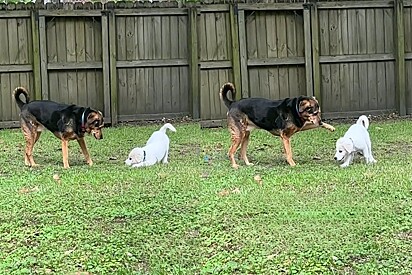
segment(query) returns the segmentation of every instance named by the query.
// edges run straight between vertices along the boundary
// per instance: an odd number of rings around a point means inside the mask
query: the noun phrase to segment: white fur
[[[128,157],[125,161],[126,165],[134,167],[139,167],[150,166],[160,162],[164,163],[168,163],[168,159],[169,145],[170,141],[166,133],[167,128],[168,129],[176,133],[176,129],[169,123],[167,123],[159,129],[161,130],[153,132],[149,139],[144,147],[136,147],[130,152]]]
[[[368,130],[369,124],[369,120],[365,115],[361,115],[357,120],[356,124],[351,125],[343,137],[339,138],[336,143],[336,151],[334,159],[342,163],[340,166],[345,167],[349,166],[352,162],[355,154],[359,152],[363,154],[363,155],[367,164],[377,163],[375,162],[377,161],[373,158],[371,146],[371,142]]]

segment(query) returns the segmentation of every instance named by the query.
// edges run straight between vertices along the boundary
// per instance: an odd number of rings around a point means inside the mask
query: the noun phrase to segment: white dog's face
[[[353,142],[348,138],[341,138],[337,140],[336,145],[336,152],[334,158],[336,160],[339,162],[343,161],[350,153],[354,151],[354,149]]]
[[[129,166],[140,163],[144,161],[144,150],[141,148],[134,148],[129,154],[128,158],[125,160],[125,164]]]

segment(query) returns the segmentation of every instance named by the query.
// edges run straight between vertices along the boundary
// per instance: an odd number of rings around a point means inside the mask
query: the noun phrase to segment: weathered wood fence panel
[[[31,92],[31,99],[45,99],[90,106],[102,110],[108,123],[189,115],[202,119],[217,119],[225,117],[226,107],[220,102],[218,94],[220,86],[227,81],[234,82],[238,91],[237,98],[255,96],[275,99],[296,96],[301,94],[316,95],[320,102],[325,117],[343,117],[372,113],[377,114],[397,111],[401,114],[412,113],[412,0],[381,0],[377,1],[293,1],[289,3],[248,3],[244,2],[215,4],[193,3],[179,6],[175,3],[91,3],[81,4],[0,6],[0,35],[4,41],[0,50],[0,128],[18,126],[18,110],[10,95],[15,86],[26,86]]]
[[[148,13],[144,10],[134,9],[136,10],[116,10],[116,45],[117,59],[116,63],[118,80],[119,120],[123,121],[166,116],[181,116],[189,113],[188,45],[187,40],[188,28],[187,9],[167,9],[156,11],[152,11]]]
[[[294,10],[274,10],[259,11],[249,10],[245,11],[245,21],[247,54],[248,88],[249,91],[247,95],[253,97],[278,98],[293,97],[302,94],[306,94],[305,63],[305,57],[303,13],[301,4],[300,9]],[[277,7],[273,5],[273,9]]]
[[[49,16],[45,19],[46,23],[45,37],[47,45],[47,59],[48,95],[48,99],[61,102],[67,102],[87,106],[91,106],[103,110],[104,104],[102,66],[102,50],[101,25],[99,17],[57,17]]]
[[[0,34],[2,38],[2,44],[0,48],[0,127],[17,126],[18,116],[18,108],[12,99],[12,91],[18,86],[25,85],[29,89],[34,88],[32,62],[33,58],[32,49],[32,33],[30,11],[11,11],[6,14],[0,14]]]
[[[200,117],[209,119],[222,118],[226,114],[227,110],[220,100],[218,94],[221,84],[233,79],[232,74],[232,44],[230,23],[230,19],[227,6],[221,9],[211,10],[201,10],[198,19],[198,34],[200,77]]]
[[[43,53],[41,60],[42,66],[42,98],[56,101],[85,106],[90,106],[104,111],[103,75],[102,74],[102,28],[99,16],[72,16],[59,13],[54,13],[50,12],[46,14],[40,14],[40,26],[44,25],[44,29],[40,27],[40,46],[44,43],[47,47],[47,51]]]
[[[393,8],[383,6],[371,8],[365,7],[359,8],[325,4],[319,6],[319,31],[321,82],[321,88],[323,111],[333,113],[337,116],[350,112],[361,113],[386,111],[396,109],[395,94],[395,75],[394,71],[395,53],[393,42]]]

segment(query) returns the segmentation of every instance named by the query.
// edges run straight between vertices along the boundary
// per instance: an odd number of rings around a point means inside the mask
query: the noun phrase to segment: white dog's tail
[[[170,131],[176,132],[176,130],[172,124],[168,123],[165,124],[165,125],[161,127],[159,131],[165,133],[168,128]]]
[[[358,119],[356,123],[363,126],[367,129],[368,129],[369,125],[369,120],[366,115],[361,115]]]

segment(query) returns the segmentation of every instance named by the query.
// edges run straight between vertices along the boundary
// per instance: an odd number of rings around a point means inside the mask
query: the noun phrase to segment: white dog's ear
[[[354,149],[353,142],[351,140],[345,139],[343,140],[342,141],[342,145],[345,150],[350,153],[354,151]]]

